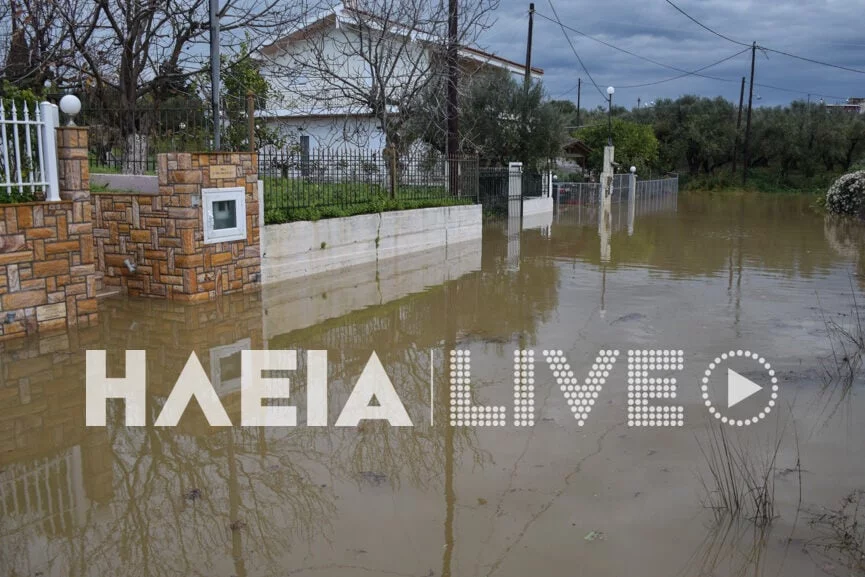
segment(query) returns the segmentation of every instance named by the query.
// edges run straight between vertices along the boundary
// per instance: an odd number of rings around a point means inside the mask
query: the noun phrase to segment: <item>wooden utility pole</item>
[[[531,82],[532,43],[533,41],[533,21],[535,10],[535,3],[530,3],[529,13],[527,46],[525,68],[525,74],[524,81],[526,92],[530,88]]]
[[[247,91],[247,107],[248,129],[248,138],[249,152],[253,153],[256,151],[255,132],[255,120],[254,116],[255,110],[254,95],[251,91]]]
[[[581,78],[578,78],[577,93],[577,112],[576,123],[578,127],[580,126],[581,114],[580,110],[581,106]]]
[[[746,184],[749,169],[750,153],[749,149],[750,143],[750,136],[752,112],[752,106],[754,87],[755,61],[756,49],[756,40],[752,45],[752,53],[750,79],[749,96],[744,147],[743,168],[743,185]]]
[[[459,140],[458,129],[459,125],[458,116],[458,47],[457,43],[458,37],[458,0],[449,0],[448,11],[448,35],[447,58],[448,79],[447,84],[447,154],[452,157],[459,153]]]
[[[746,78],[743,76],[741,80],[740,96],[737,119],[732,158],[732,173],[736,174],[736,167],[738,151],[739,135],[742,114],[744,93]]]

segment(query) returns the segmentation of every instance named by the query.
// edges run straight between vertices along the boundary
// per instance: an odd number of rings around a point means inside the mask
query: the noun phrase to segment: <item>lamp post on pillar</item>
[[[613,146],[612,133],[612,100],[615,90],[613,86],[609,86],[607,89],[608,101],[608,146]]]
[[[615,91],[613,86],[607,87],[608,103],[608,144],[604,150],[604,159],[603,168],[601,176],[601,204],[602,208],[606,207],[613,192],[613,173],[614,151],[612,131],[612,98]]]

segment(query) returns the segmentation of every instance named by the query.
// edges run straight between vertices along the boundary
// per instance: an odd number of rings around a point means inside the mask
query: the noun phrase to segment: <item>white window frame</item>
[[[247,239],[246,220],[246,191],[244,187],[233,187],[229,188],[218,188],[202,189],[202,213],[204,228],[204,244],[211,244],[243,240]],[[237,226],[232,228],[213,230],[214,223],[212,203],[223,201],[236,201]]]

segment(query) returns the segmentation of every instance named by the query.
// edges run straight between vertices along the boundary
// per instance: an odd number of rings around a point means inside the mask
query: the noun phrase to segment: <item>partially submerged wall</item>
[[[64,329],[81,324],[89,324],[97,320],[96,288],[97,276],[94,258],[90,200],[89,196],[86,129],[75,127],[57,128],[59,180],[61,201],[28,203],[0,206],[0,340],[50,330]]]
[[[131,296],[149,296],[191,301],[209,300],[217,295],[251,289],[258,285],[260,269],[259,232],[259,215],[256,155],[251,153],[175,153],[158,155],[159,194],[125,194],[105,193],[93,194],[95,232],[97,259],[104,274],[104,285],[119,287]],[[205,245],[202,203],[202,188],[242,187],[245,191],[246,239]],[[134,272],[125,264],[127,260],[134,266]]]
[[[265,226],[262,235],[262,283],[270,283],[308,276],[406,255],[471,240],[480,240],[482,232],[482,207],[477,204],[390,212],[329,219],[312,222],[307,221]]]

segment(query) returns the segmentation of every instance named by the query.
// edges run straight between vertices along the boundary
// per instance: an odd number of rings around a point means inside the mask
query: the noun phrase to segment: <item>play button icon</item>
[[[701,380],[701,396],[710,414],[726,425],[739,427],[752,425],[766,418],[777,404],[780,389],[775,371],[767,360],[757,353],[746,350],[731,350],[717,356],[708,366]],[[712,402],[712,382],[716,390],[723,389],[723,371],[726,367],[726,414],[721,412]],[[746,377],[729,366],[732,365],[741,370],[742,365],[755,365],[767,373],[765,377],[755,376],[755,379],[763,383],[762,385]],[[740,415],[744,410],[737,405],[761,392],[763,397],[768,397],[766,404],[761,410],[755,407]],[[736,407],[732,415],[727,411]],[[717,375],[713,382],[713,372]]]
[[[727,409],[731,408],[758,392],[763,388],[750,380],[744,377],[732,369],[728,368],[727,375]]]

